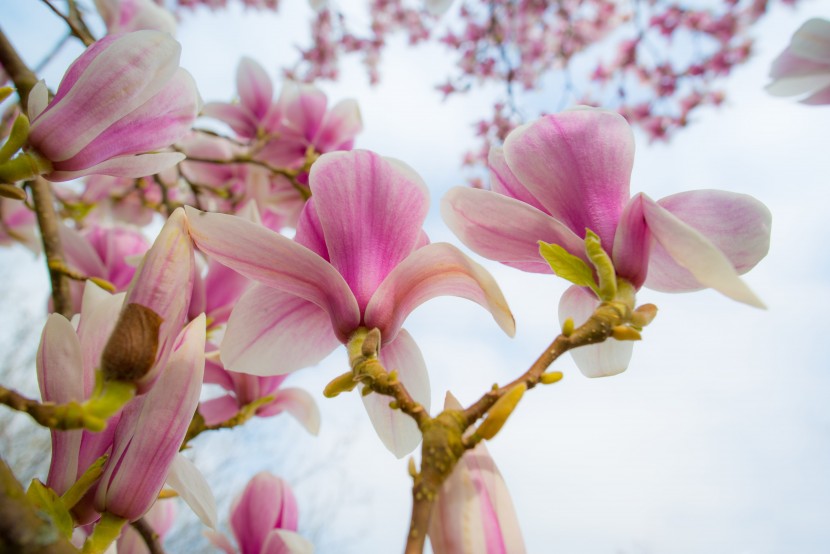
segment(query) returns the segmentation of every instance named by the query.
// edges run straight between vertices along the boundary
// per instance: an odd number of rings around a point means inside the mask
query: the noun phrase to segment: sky
[[[714,188],[754,195],[774,213],[770,254],[744,279],[769,307],[764,311],[738,304],[710,290],[678,296],[642,290],[637,300],[656,303],[661,312],[636,346],[628,371],[612,378],[586,379],[566,357],[553,366],[566,374],[563,382],[529,392],[504,429],[487,445],[509,486],[529,553],[630,554],[727,554],[824,553],[830,550],[830,374],[830,349],[824,330],[830,295],[830,232],[827,225],[830,107],[810,107],[764,93],[769,65],[803,21],[829,12],[827,2],[806,2],[795,10],[777,8],[755,28],[758,39],[753,59],[729,78],[725,107],[701,110],[693,124],[667,144],[650,144],[639,132],[631,189],[658,198],[686,190]],[[242,429],[200,439],[191,455],[210,478],[220,500],[220,519],[226,518],[228,502],[255,472],[266,469],[285,476],[295,487],[300,504],[301,531],[314,540],[318,552],[400,552],[408,523],[410,496],[406,460],[397,460],[379,444],[356,393],[325,400],[321,392],[326,383],[346,369],[345,350],[339,349],[322,363],[293,375],[287,384],[304,387],[315,396],[323,415],[320,436],[311,438],[287,416],[253,421]],[[441,101],[433,87],[450,71],[449,59],[440,48],[405,49],[401,42],[386,52],[381,86],[370,88],[358,63],[348,63],[341,82],[323,85],[332,103],[347,97],[358,99],[365,128],[355,145],[403,160],[420,173],[430,187],[433,205],[425,227],[432,240],[458,243],[440,219],[437,202],[450,187],[465,183],[458,161],[472,143],[471,122],[490,113],[488,94]],[[525,370],[558,332],[557,304],[567,285],[554,277],[526,274],[474,256],[497,278],[517,320],[517,336],[509,340],[481,307],[460,299],[437,299],[416,310],[405,325],[423,350],[432,382],[432,407],[440,407],[447,389],[468,405],[494,382],[506,383]],[[234,71],[240,54],[257,58],[275,78],[278,66],[294,58],[293,45],[304,41],[303,26],[290,23],[311,17],[305,2],[285,3],[279,16],[233,9],[226,13],[201,12],[180,24],[178,39],[183,43],[182,65],[192,72],[205,100],[228,100],[234,95]],[[40,314],[47,288],[42,261],[17,248],[0,252],[0,264],[8,290],[33,300],[1,318],[4,329],[23,315]],[[37,3],[4,5],[0,25],[34,63],[51,47],[41,36],[58,36],[60,23]],[[170,543],[170,552],[195,552],[193,518],[181,510],[183,522]],[[55,61],[44,75],[53,86],[77,51]]]

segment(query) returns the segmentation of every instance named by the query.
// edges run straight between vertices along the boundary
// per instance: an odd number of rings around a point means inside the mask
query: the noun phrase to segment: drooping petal
[[[830,104],[830,86],[829,86],[815,92],[815,93],[800,101],[800,103],[807,105],[823,105]]]
[[[107,273],[106,269],[101,258],[89,242],[84,237],[80,232],[61,223],[58,228],[65,258],[72,268],[84,275],[100,277],[106,277]]]
[[[282,529],[275,529],[268,534],[259,554],[312,554],[314,550],[313,544],[304,537],[295,532]]]
[[[439,296],[457,296],[474,301],[489,311],[499,326],[510,336],[515,335],[515,322],[506,301],[493,277],[482,267],[449,243],[434,243],[415,251],[391,272],[373,295],[365,312],[364,321],[369,328],[379,327],[384,342],[394,339],[404,320],[414,309],[427,300]]]
[[[315,205],[315,198],[312,197],[307,200],[298,220],[294,240],[317,254],[328,262],[330,259],[328,249]]]
[[[643,285],[647,276],[651,243],[651,236],[644,217],[642,202],[642,197],[639,193],[626,205],[621,216],[614,240],[612,252],[612,258],[617,275],[627,280],[638,289]],[[608,252],[608,245],[602,244],[603,248]]]
[[[319,409],[313,398],[307,391],[297,388],[285,388],[275,392],[276,399],[271,403],[262,407],[256,414],[263,417],[277,414],[284,411],[290,414],[311,434],[316,436],[319,432],[320,423],[321,419]]]
[[[260,119],[266,115],[271,105],[273,96],[273,86],[271,80],[262,66],[252,58],[244,56],[240,60],[237,70],[236,79],[237,90],[242,105],[246,107],[253,114]]]
[[[230,524],[239,545],[241,554],[260,552],[270,532],[275,528],[297,531],[298,510],[296,500],[289,486],[281,479],[266,472],[261,472],[251,479],[241,495],[234,503],[231,508]]]
[[[627,369],[633,350],[634,341],[618,341],[614,339],[608,339],[603,343],[579,347],[569,351],[580,371],[587,377],[604,377],[619,374]],[[590,290],[572,285],[561,297],[559,307],[559,317],[561,324],[569,317],[573,319],[576,326],[583,324],[588,319],[599,304],[599,300]]]
[[[643,203],[645,218],[653,237],[663,250],[654,245],[649,270],[648,286],[662,290],[675,292],[706,287],[712,288],[733,299],[763,309],[763,303],[739,277],[739,272],[748,271],[767,253],[769,243],[770,215],[765,206],[751,197],[720,191],[692,191],[666,198],[666,208],[643,195]],[[690,282],[690,276],[696,281],[696,285]]]
[[[173,152],[160,152],[135,155],[127,155],[110,159],[88,168],[70,171],[56,169],[48,174],[48,180],[55,182],[67,181],[90,175],[106,175],[115,177],[138,178],[156,174],[175,165],[185,159],[184,154]]]
[[[559,220],[581,237],[587,227],[597,233],[605,244],[612,244],[618,218],[629,197],[629,184],[634,154],[634,138],[630,127],[624,118],[616,112],[583,108],[546,116],[533,123],[519,127],[508,135],[504,144],[504,154],[508,165],[518,179],[555,219]]]
[[[327,102],[326,95],[319,89],[311,85],[300,84],[289,80],[284,85],[278,101],[282,109],[283,117],[282,123],[283,131],[290,136],[303,139],[309,142],[315,137],[325,114]]]
[[[215,425],[226,421],[237,415],[240,407],[236,397],[228,394],[220,397],[207,400],[200,402],[198,410],[207,425]]]
[[[85,400],[83,382],[83,367],[81,349],[76,333],[70,322],[61,314],[51,314],[48,318],[43,330],[36,358],[37,379],[43,401],[62,403]],[[59,494],[63,494],[75,481],[78,475],[78,456],[81,446],[83,430],[72,430],[68,431],[51,431],[52,455],[47,484]]]
[[[823,68],[822,72],[818,73],[783,77],[777,79],[765,87],[766,92],[774,96],[779,96],[783,97],[797,95],[825,88],[830,86],[830,66]]]
[[[354,292],[360,308],[364,309],[375,290],[389,272],[411,252],[419,238],[428,207],[428,192],[422,180],[411,168],[400,162],[382,157],[369,151],[331,152],[320,157],[312,167],[309,178],[314,202],[333,266],[339,271]]]
[[[209,102],[202,108],[202,115],[208,117],[220,120],[230,126],[233,131],[237,133],[240,137],[250,139],[256,137],[257,127],[257,123],[250,112],[238,105],[216,102]]]
[[[173,459],[167,477],[166,484],[177,492],[204,524],[214,530],[217,525],[217,512],[215,498],[205,477],[191,461],[179,452]]]
[[[517,200],[493,192],[462,187],[454,187],[443,197],[441,204],[441,211],[444,221],[466,246],[485,257],[525,271],[540,273],[551,273],[551,268],[539,253],[538,240],[558,244],[574,255],[585,257],[583,241],[564,224],[531,206]]]
[[[804,23],[794,34],[789,48],[793,54],[811,61],[826,63],[830,63],[830,21],[819,18],[812,18]]]
[[[430,407],[430,391],[429,378],[424,360],[419,348],[407,331],[401,330],[393,341],[381,347],[379,358],[387,371],[397,371],[400,380],[406,387],[413,399],[420,403],[428,412]],[[382,442],[398,459],[413,451],[421,441],[421,434],[415,422],[410,417],[398,410],[393,410],[389,407],[390,397],[373,393],[362,397],[363,402],[372,423]]]
[[[317,134],[312,141],[318,152],[322,153],[344,149],[351,144],[355,136],[362,130],[363,126],[358,104],[355,100],[343,100],[327,112]]]
[[[316,254],[286,237],[237,217],[223,214],[203,213],[188,206],[186,210],[192,238],[201,250],[221,263],[252,279],[307,300],[321,307],[328,313],[339,339],[346,342],[350,333],[360,324],[360,313],[355,298],[347,284],[337,270]]]
[[[336,348],[339,342],[332,330],[329,315],[315,304],[304,299],[257,283],[242,296],[231,314],[220,350],[223,363],[228,370],[257,375],[277,375],[287,373],[316,364]]]
[[[197,405],[203,377],[205,334],[205,318],[202,314],[181,331],[167,363],[158,380],[149,392],[132,400],[125,408],[114,437],[112,454],[107,462],[96,493],[95,504],[98,511],[106,511],[131,520],[141,517],[152,505],[167,478],[169,470],[178,451]]]

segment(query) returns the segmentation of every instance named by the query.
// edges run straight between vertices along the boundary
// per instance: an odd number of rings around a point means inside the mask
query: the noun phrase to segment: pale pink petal
[[[452,5],[454,0],[424,0],[425,6],[428,12],[434,16],[438,17],[446,13]]]
[[[318,152],[323,153],[338,150],[349,149],[354,138],[363,128],[362,120],[357,102],[353,100],[343,100],[326,113],[320,128],[317,134],[312,141]]]
[[[823,105],[830,104],[830,86],[822,89],[804,99],[799,102],[806,105]]]
[[[247,56],[242,56],[237,69],[236,80],[237,89],[241,104],[259,119],[263,118],[270,108],[273,96],[273,85],[265,70],[258,62]]]
[[[504,143],[504,154],[508,165],[518,179],[552,216],[566,225],[579,236],[583,236],[586,228],[592,229],[607,245],[612,243],[619,216],[629,197],[629,182],[634,158],[634,138],[630,127],[624,118],[616,112],[594,109],[576,109],[544,117],[537,122],[519,127],[509,134]]]
[[[125,408],[114,437],[112,454],[107,462],[96,493],[95,504],[98,511],[106,511],[131,520],[141,517],[151,506],[164,484],[197,406],[203,376],[205,336],[205,319],[203,315],[195,319],[180,333],[165,369],[149,392],[132,400]]]
[[[404,320],[413,310],[427,300],[439,296],[457,296],[474,301],[489,311],[499,326],[510,336],[515,335],[515,323],[511,312],[495,280],[483,267],[473,261],[454,246],[447,243],[435,243],[416,250],[391,272],[373,295],[365,312],[364,321],[369,328],[378,327],[385,342],[394,339]]]
[[[830,64],[830,21],[818,18],[812,18],[804,23],[794,34],[789,48],[794,55],[813,61],[823,63]]]
[[[218,261],[247,277],[305,299],[318,305],[328,313],[339,339],[344,342],[360,322],[360,313],[353,294],[337,270],[316,254],[286,237],[237,217],[223,214],[203,213],[190,207],[186,208],[192,238],[201,250]]]
[[[464,244],[479,255],[525,271],[540,273],[552,273],[551,268],[539,253],[539,240],[560,245],[572,254],[585,258],[583,240],[562,223],[533,207],[517,200],[493,192],[456,186],[443,197],[441,204],[441,212],[445,222]]]
[[[94,371],[99,368],[102,352],[116,323],[122,307],[125,295],[124,293],[113,295],[105,291],[92,282],[87,280],[84,289],[80,320],[77,331],[82,350],[84,374],[83,383],[86,398],[91,395],[94,384]]]
[[[276,397],[273,402],[265,406],[256,414],[263,417],[277,414],[284,411],[290,414],[312,435],[318,435],[321,419],[319,409],[313,398],[307,391],[297,388],[287,388],[278,390],[274,393]]]
[[[204,377],[204,383],[220,385],[219,386],[228,391],[234,391],[234,382],[230,373],[219,363],[218,357],[218,353],[211,344],[206,353],[206,361]],[[210,358],[216,356],[216,362]]]
[[[178,493],[181,497],[206,526],[215,529],[217,525],[217,512],[215,498],[205,477],[191,461],[179,452],[173,459],[167,477],[166,484]]]
[[[203,116],[210,117],[221,121],[229,125],[233,131],[237,133],[240,137],[249,139],[256,137],[257,131],[257,123],[250,112],[238,105],[215,102],[211,102],[204,105],[202,112]]]
[[[587,377],[604,377],[619,374],[627,369],[633,350],[634,341],[618,341],[614,339],[608,339],[603,343],[576,348],[570,351],[571,355],[580,371]],[[568,317],[572,318],[577,326],[581,325],[588,319],[599,304],[599,300],[590,290],[572,285],[561,297],[559,307],[559,319],[562,324]]]
[[[236,397],[229,395],[225,395],[220,397],[204,401],[199,404],[198,410],[207,425],[215,425],[226,421],[237,415],[240,407]]]
[[[105,277],[107,273],[101,258],[89,242],[84,237],[80,232],[63,224],[59,224],[59,230],[61,242],[67,262],[73,268],[83,274],[88,276]]]
[[[752,268],[766,253],[768,248],[770,215],[765,206],[751,197],[720,191],[693,191],[664,199],[668,207],[660,206],[645,195],[643,203],[646,221],[654,239],[664,249],[665,254],[654,245],[649,270],[648,286],[654,280],[662,290],[677,292],[688,290],[690,274],[697,282],[695,289],[705,287],[712,288],[733,299],[763,309],[763,303],[737,275]],[[666,263],[670,257],[676,265]],[[685,216],[690,223],[685,223],[681,216]],[[688,270],[685,275],[676,269]]]
[[[30,143],[51,161],[62,161],[74,156],[109,126],[141,106],[156,94],[177,70],[181,47],[170,35],[156,31],[139,31],[118,36],[103,50],[96,50],[97,55],[62,97],[60,92],[41,115],[31,123]],[[63,80],[68,79],[72,67]]]
[[[205,312],[211,319],[213,325],[226,322],[233,307],[243,293],[251,284],[250,280],[229,268],[214,261],[209,261],[205,284],[207,293]]]
[[[401,330],[393,341],[382,346],[380,352],[380,360],[388,372],[397,371],[399,379],[406,387],[412,397],[422,405],[428,412],[430,407],[430,391],[429,378],[424,360],[419,348],[407,331]],[[414,420],[399,410],[393,410],[389,407],[390,397],[374,393],[362,397],[363,402],[375,430],[383,443],[398,459],[413,451],[421,441],[422,436]]]
[[[609,249],[609,245],[601,244],[606,251],[611,250],[613,262],[618,276],[627,279],[638,290],[643,284],[648,273],[651,238],[643,213],[642,196],[639,194],[630,200],[624,209],[614,238],[613,249]]]
[[[824,72],[817,74],[813,74],[788,77],[784,77],[777,79],[765,87],[766,92],[774,96],[791,96],[814,91],[820,89],[830,86],[830,66]]]
[[[29,94],[27,107],[29,121],[33,120],[44,111],[48,104],[48,100],[49,92],[43,80],[39,80],[31,90]]]
[[[313,86],[289,81],[284,84],[279,101],[283,115],[282,125],[284,132],[310,142],[316,135],[325,114],[327,101],[325,93]]]
[[[231,542],[225,535],[216,531],[206,530],[203,533],[210,543],[221,550],[226,554],[238,554]]]
[[[268,534],[259,554],[312,554],[314,550],[312,543],[297,533],[292,531],[288,531],[283,529],[275,529]]]
[[[509,197],[530,205],[545,213],[545,209],[541,204],[526,188],[516,177],[510,169],[504,157],[504,152],[502,148],[494,147],[490,149],[488,157],[488,166],[490,170],[490,187],[493,192]]]
[[[272,529],[279,528],[296,531],[298,512],[296,500],[289,486],[281,479],[266,472],[261,472],[251,479],[240,497],[236,500],[231,508],[230,524],[242,553],[259,553]]]
[[[220,350],[225,369],[255,375],[273,375],[284,374],[316,364],[339,345],[338,339],[333,333],[329,316],[320,307],[302,298],[262,285],[257,284],[250,288],[241,298],[231,314]]]
[[[421,178],[405,164],[381,157],[367,150],[324,154],[312,167],[309,179],[316,209],[333,266],[338,270],[353,291],[362,310],[377,287],[395,266],[411,252],[419,239],[422,225],[428,209],[428,192]]]
[[[826,73],[830,70],[830,58],[820,62],[808,60],[794,54],[789,49],[782,52],[772,63],[769,74],[770,78],[775,79],[805,76]]]
[[[94,166],[74,171],[68,171],[56,170],[48,174],[48,180],[55,182],[67,181],[90,175],[107,175],[116,177],[137,178],[153,175],[173,166],[185,159],[184,154],[172,152],[160,152],[135,155],[122,156],[104,161]]]
[[[43,400],[58,403],[73,401],[83,402],[85,398],[83,384],[83,369],[81,347],[74,329],[69,321],[61,314],[50,314],[44,327],[36,357],[36,366],[38,383]],[[82,430],[56,431],[51,432],[52,444],[52,456],[46,483],[62,495],[75,481],[78,474],[78,456],[81,446]]]

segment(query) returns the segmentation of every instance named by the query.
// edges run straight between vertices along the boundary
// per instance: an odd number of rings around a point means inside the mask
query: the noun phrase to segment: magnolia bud
[[[159,330],[163,320],[156,312],[140,304],[130,303],[125,306],[103,351],[101,359],[101,367],[105,380],[132,382],[138,381],[149,372],[155,363],[159,342]]]

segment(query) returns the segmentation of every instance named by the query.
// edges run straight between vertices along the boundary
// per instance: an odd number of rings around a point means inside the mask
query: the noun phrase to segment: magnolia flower
[[[514,507],[503,478],[482,441],[472,450],[465,453],[439,491],[428,531],[431,546],[435,554],[456,554],[464,552],[488,554],[521,554],[526,551]],[[448,392],[445,401],[445,409],[461,409],[461,404]]]
[[[805,104],[830,104],[830,21],[815,18],[807,21],[795,32],[788,47],[775,59],[770,70],[770,78],[774,80],[765,88],[769,93],[778,96],[791,96],[809,93],[801,102]]]
[[[296,500],[293,493],[285,481],[266,472],[261,472],[250,480],[240,497],[236,499],[231,507],[230,526],[239,546],[236,550],[226,536],[216,532],[206,532],[208,539],[227,554],[310,554],[313,550],[313,545],[303,537],[296,533],[298,526],[298,510]]]
[[[364,151],[325,154],[311,167],[310,186],[313,195],[301,215],[294,241],[237,217],[220,214],[204,214],[188,207],[188,219],[193,239],[204,253],[257,282],[234,307],[220,351],[223,363],[229,370],[260,375],[283,374],[317,363],[361,327],[378,328],[382,336],[381,359],[390,370],[395,368],[415,399],[428,407],[429,395],[428,378],[419,348],[401,326],[408,313],[425,301],[440,295],[456,295],[472,300],[487,308],[502,328],[512,336],[515,322],[493,277],[453,246],[445,243],[431,244],[421,228],[428,208],[427,189],[418,175],[405,164]],[[411,419],[388,408],[388,400],[377,395],[363,397],[371,417],[385,445],[400,457],[417,446],[421,436]]]
[[[189,73],[178,67],[181,46],[166,33],[146,30],[108,36],[90,46],[69,68],[61,82],[55,97],[49,103],[47,87],[41,81],[33,88],[29,98],[29,118],[31,122],[29,141],[31,147],[52,163],[52,171],[44,176],[53,181],[67,181],[84,175],[101,174],[125,177],[140,177],[156,173],[184,159],[183,154],[168,152],[155,152],[172,144],[189,130],[199,110],[200,100],[193,80]]]
[[[36,231],[36,218],[34,213],[24,202],[0,197],[0,245],[10,245],[18,242],[36,254],[40,253],[41,243]]]
[[[152,0],[95,0],[95,5],[107,28],[108,33],[121,33],[142,30],[156,30],[175,35],[176,29],[176,20],[172,13]]]
[[[753,268],[768,252],[771,215],[765,206],[750,196],[714,190],[692,191],[673,195],[656,202],[641,192],[629,198],[629,182],[635,145],[630,127],[619,114],[597,109],[578,109],[544,117],[537,122],[519,127],[506,138],[503,150],[491,150],[492,191],[454,188],[443,198],[442,213],[446,222],[466,245],[483,256],[526,271],[548,273],[553,271],[539,253],[539,240],[557,244],[573,255],[588,261],[583,240],[586,228],[596,233],[613,261],[618,277],[626,280],[638,289],[643,286],[666,292],[685,292],[710,287],[740,302],[760,307],[764,305],[738,276]],[[591,377],[617,374],[627,368],[633,342],[610,341],[604,344],[580,348],[571,352],[583,373]],[[584,289],[572,288],[561,298],[560,313],[580,324],[592,313],[599,300]]]
[[[114,291],[119,292],[126,290],[136,272],[136,267],[131,261],[134,257],[143,255],[149,249],[149,244],[140,231],[126,227],[104,227],[94,224],[81,231],[62,225],[59,228],[64,254],[68,265],[85,276],[103,279],[113,286]],[[72,291],[73,305],[76,313],[80,311],[83,286],[82,282],[74,281],[70,283]]]

